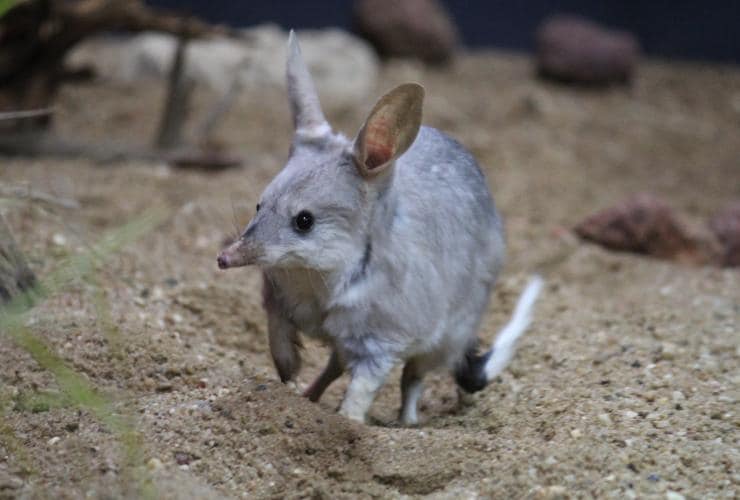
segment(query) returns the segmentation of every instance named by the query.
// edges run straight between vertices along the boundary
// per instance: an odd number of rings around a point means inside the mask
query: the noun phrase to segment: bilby
[[[222,251],[217,260],[220,269],[257,264],[264,273],[264,307],[267,312],[270,352],[282,382],[292,379],[300,368],[300,332],[328,343],[333,349],[326,368],[304,394],[316,402],[328,386],[347,370],[351,378],[339,413],[363,422],[377,392],[396,363],[404,363],[401,381],[402,402],[400,420],[409,426],[418,423],[417,405],[422,392],[422,377],[432,369],[448,369],[462,389],[470,393],[481,389],[506,367],[514,352],[516,341],[528,326],[534,303],[543,283],[539,277],[533,278],[520,298],[510,323],[503,329],[488,352],[477,354],[477,332],[505,254],[503,227],[485,179],[473,156],[454,140],[438,130],[421,125],[424,88],[413,82],[395,87],[377,102],[353,141],[333,131],[326,120],[294,32],[290,32],[287,65],[287,84],[295,131],[287,164],[265,189],[254,216],[239,239]]]

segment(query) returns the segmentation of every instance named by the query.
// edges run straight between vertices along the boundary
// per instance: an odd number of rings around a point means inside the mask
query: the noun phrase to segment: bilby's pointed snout
[[[254,257],[251,247],[242,237],[221,251],[217,258],[217,262],[219,269],[227,269],[229,268],[245,266],[253,263]]]

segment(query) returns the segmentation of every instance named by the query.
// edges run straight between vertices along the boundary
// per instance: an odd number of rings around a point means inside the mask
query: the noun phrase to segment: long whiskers
[[[232,193],[230,197],[232,212],[233,234],[229,234],[231,241],[235,241],[239,238],[241,231],[236,212],[234,200],[234,194]]]

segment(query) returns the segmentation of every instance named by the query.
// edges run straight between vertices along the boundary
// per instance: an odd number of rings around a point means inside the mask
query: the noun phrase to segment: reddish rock
[[[356,0],[354,6],[354,24],[357,31],[372,43],[380,55],[388,57],[408,57],[417,58],[429,63],[442,63],[451,59],[458,44],[458,32],[452,19],[439,0]]]
[[[704,263],[707,259],[703,244],[690,236],[684,228],[676,219],[671,209],[662,201],[649,194],[640,194],[623,202],[617,206],[603,210],[589,217],[575,227],[576,234],[583,239],[603,246],[609,249],[643,254],[665,259],[670,259],[693,263]]]
[[[736,201],[712,217],[709,222],[709,226],[718,239],[723,248],[720,258],[721,265],[731,267],[735,267],[740,266],[740,201]]]
[[[633,76],[639,55],[639,44],[635,36],[627,32],[610,30],[581,17],[558,15],[545,20],[538,29],[536,34],[537,56],[537,67],[540,75],[561,81],[594,85],[629,82]]]

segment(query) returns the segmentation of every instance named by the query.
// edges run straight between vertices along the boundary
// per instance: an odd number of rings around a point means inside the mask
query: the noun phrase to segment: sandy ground
[[[403,429],[395,421],[399,398],[396,377],[382,391],[371,411],[372,425],[357,425],[335,415],[346,381],[337,382],[318,405],[304,400],[296,393],[319,371],[327,354],[323,347],[308,343],[297,387],[278,383],[267,350],[264,316],[259,305],[259,275],[254,269],[218,272],[214,259],[223,242],[250,218],[259,193],[286,158],[291,131],[286,102],[280,91],[243,96],[218,133],[218,140],[246,157],[243,168],[212,174],[173,170],[157,163],[99,167],[84,161],[2,160],[0,183],[19,184],[78,200],[82,208],[70,210],[3,198],[0,207],[36,271],[42,276],[96,241],[102,233],[154,207],[165,207],[170,217],[155,230],[107,261],[93,282],[80,280],[33,311],[32,327],[68,364],[117,402],[116,409],[134,419],[141,453],[130,467],[116,434],[88,410],[79,410],[64,397],[53,377],[6,337],[0,339],[0,377],[4,414],[0,431],[0,497],[55,498],[158,496],[164,498],[394,498],[403,496],[445,498],[736,498],[740,489],[740,271],[679,265],[605,250],[574,240],[568,229],[585,216],[638,191],[650,190],[665,198],[697,232],[707,217],[740,195],[740,69],[645,62],[632,88],[601,91],[568,88],[535,81],[527,59],[499,53],[463,57],[450,71],[430,70],[402,62],[386,66],[377,94],[401,81],[418,80],[428,88],[424,122],[447,130],[478,155],[507,225],[510,257],[479,335],[488,341],[506,320],[527,277],[538,270],[548,281],[533,324],[509,370],[465,407],[458,406],[454,385],[445,373],[429,378],[422,404],[423,426]],[[144,142],[154,133],[162,88],[125,88],[96,84],[65,89],[60,100],[59,130],[68,137]],[[350,110],[330,109],[329,116],[339,129],[353,135],[374,98]],[[201,111],[213,96],[198,95]]]

